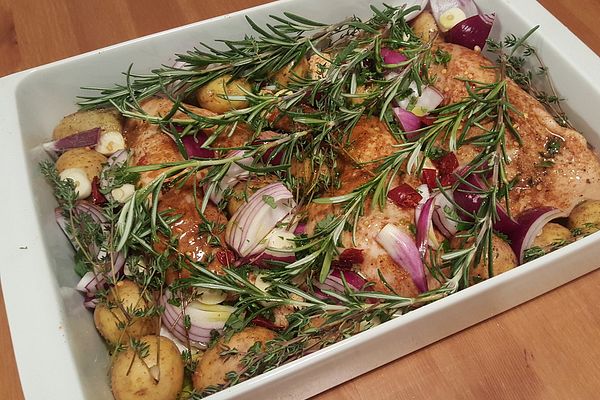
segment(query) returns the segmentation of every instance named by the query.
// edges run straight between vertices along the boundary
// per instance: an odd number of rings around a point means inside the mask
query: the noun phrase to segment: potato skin
[[[551,247],[555,244],[564,241],[568,241],[572,239],[571,231],[565,227],[559,224],[555,223],[547,223],[542,229],[541,233],[536,237],[533,243],[532,247],[539,247],[544,248]]]
[[[516,267],[519,264],[517,258],[509,244],[494,234],[492,238],[493,258],[493,267],[494,276],[498,275]],[[483,280],[489,279],[487,256],[483,255],[481,259],[477,265],[471,265],[469,273],[470,279],[470,284],[475,284]],[[455,238],[451,241],[451,247],[454,249],[460,249],[468,247],[472,244],[474,239],[469,239],[465,244],[463,240]]]
[[[53,140],[57,140],[66,137],[70,136],[79,132],[89,130],[97,127],[101,128],[102,132],[116,131],[122,134],[122,117],[116,110],[100,109],[95,110],[81,111],[65,116],[54,129],[52,134]]]
[[[129,280],[124,280],[117,283],[107,298],[109,305],[103,303],[99,304],[94,311],[94,322],[99,332],[111,345],[115,345],[119,343],[127,343],[130,337],[138,338],[155,332],[157,326],[157,322],[155,317],[146,318],[132,317],[132,322],[127,328],[125,333],[122,328],[127,320],[121,308],[117,306],[117,297],[120,301],[124,309],[129,310],[138,309],[147,310],[150,306],[144,298],[141,298],[141,290],[137,284]]]
[[[201,107],[216,113],[221,114],[230,110],[244,108],[248,106],[248,101],[229,100],[221,97],[222,95],[235,96],[243,96],[247,94],[243,91],[251,92],[252,87],[249,82],[243,79],[237,79],[230,82],[232,75],[225,75],[211,81],[203,86],[198,90],[196,95],[198,103]]]
[[[243,357],[244,353],[257,342],[261,342],[264,350],[264,343],[275,338],[277,334],[273,331],[262,327],[253,326],[245,329],[240,332],[233,334],[229,341],[225,342],[224,338],[220,338],[215,345],[206,351],[198,363],[192,377],[193,386],[197,391],[201,391],[210,386],[221,385],[227,383],[226,374],[231,371],[239,372],[242,368],[240,361]],[[240,354],[230,355],[226,357],[220,355],[220,353],[228,349],[237,349]]]
[[[493,257],[493,270],[494,276],[499,275],[512,269],[518,265],[518,261],[517,258],[509,244],[497,236],[495,234],[492,239]],[[472,266],[470,270],[470,281],[472,285],[482,280],[485,280],[489,278],[487,257],[483,257],[476,266]]]
[[[179,351],[174,343],[166,337],[150,335],[140,338],[140,342],[148,344],[148,355],[142,359],[130,348],[117,354],[113,363],[111,371],[111,384],[113,394],[116,400],[134,400],[138,399],[151,400],[175,400],[182,389],[184,374],[184,365]],[[158,369],[151,369],[157,365],[157,353],[159,358]],[[158,374],[158,382],[154,377]]]
[[[56,168],[59,174],[65,170],[71,168],[80,168],[85,171],[88,178],[92,181],[94,177],[99,176],[101,172],[103,164],[107,162],[107,158],[103,155],[93,150],[86,148],[75,148],[77,149],[72,149],[65,152],[59,157],[56,163]]]
[[[600,200],[587,200],[575,207],[571,212],[568,218],[568,227],[571,229],[575,229],[580,230],[582,235],[588,235],[597,231],[600,230]]]
[[[439,29],[435,20],[432,14],[428,11],[424,11],[417,16],[412,23],[413,32],[425,42],[429,42],[434,35],[438,34]]]

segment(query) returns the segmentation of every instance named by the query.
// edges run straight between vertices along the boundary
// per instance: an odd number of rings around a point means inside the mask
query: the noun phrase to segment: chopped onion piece
[[[289,215],[296,206],[292,193],[281,183],[277,182],[260,189],[249,198],[248,202],[241,206],[232,217],[227,226],[225,237],[226,242],[242,257],[262,252],[266,249],[265,237],[282,221]]]
[[[215,152],[202,146],[206,142],[207,138],[204,133],[199,133],[195,136],[191,135],[186,135],[181,138],[181,140],[184,146],[188,156],[188,158],[215,158]]]
[[[421,293],[427,290],[427,281],[425,275],[424,266],[419,251],[412,238],[393,224],[387,224],[378,234],[376,237],[377,242],[381,245],[395,262],[406,270],[410,274],[412,279]]]
[[[386,48],[382,48],[380,52],[382,58],[385,64],[392,65],[394,65],[402,63],[408,60],[406,56],[397,51]]]

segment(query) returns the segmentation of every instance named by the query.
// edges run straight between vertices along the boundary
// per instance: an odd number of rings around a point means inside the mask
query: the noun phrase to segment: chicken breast
[[[541,104],[512,81],[509,81],[507,93],[509,101],[522,114],[512,113],[512,119],[522,139],[521,147],[512,136],[507,142],[507,151],[511,160],[508,166],[509,180],[518,177],[518,183],[511,193],[511,210],[514,216],[527,209],[542,206],[553,206],[568,213],[579,203],[587,199],[600,199],[600,163],[596,154],[591,150],[583,136],[577,131],[560,126]],[[493,64],[478,52],[454,44],[440,43],[439,47],[449,53],[452,57],[447,66],[432,64],[430,72],[437,76],[435,85],[445,96],[445,104],[459,102],[467,96],[464,82],[455,78],[465,78],[488,83],[496,81],[495,71],[487,68]],[[543,165],[540,154],[546,153],[546,145],[553,137],[561,142],[560,152],[555,156],[553,166]],[[457,155],[462,165],[468,162],[481,150],[472,146],[462,146]]]
[[[180,161],[184,160],[173,139],[163,132],[159,125],[149,123],[140,119],[129,118],[126,122],[124,130],[127,147],[131,149],[131,165],[148,165]],[[235,129],[225,131],[212,143],[211,148],[226,148],[243,146],[252,136],[252,131],[243,125],[238,125]],[[165,116],[171,112],[173,104],[169,99],[161,98],[152,98],[142,103],[142,108],[149,116]],[[142,173],[139,185],[144,187],[164,170],[156,170]],[[210,111],[189,105],[183,105],[190,111],[200,116],[209,117],[217,115]],[[178,111],[173,118],[184,119],[189,118],[185,113]],[[203,131],[209,136],[214,133],[214,129],[207,129]]]

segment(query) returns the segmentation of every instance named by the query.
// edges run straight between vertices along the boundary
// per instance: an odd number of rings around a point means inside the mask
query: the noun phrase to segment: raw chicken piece
[[[124,128],[127,146],[132,150],[131,165],[149,165],[184,160],[175,143],[169,136],[162,132],[159,126],[137,119],[129,118],[126,123]],[[231,132],[223,132],[213,143],[211,147],[217,148],[238,147],[243,145],[252,137],[252,133],[247,127],[240,125]],[[173,104],[170,100],[162,98],[152,98],[141,104],[145,112],[152,116],[165,116],[171,111]],[[161,173],[162,169],[142,173],[139,185],[144,186]],[[198,115],[208,117],[216,115],[210,111],[189,105],[183,105],[189,110]],[[185,114],[179,111],[173,117],[183,119],[190,118]],[[207,129],[205,133],[210,136],[215,130]]]
[[[512,113],[513,122],[522,138],[522,147],[511,137],[507,142],[507,151],[512,161],[508,167],[509,179],[519,176],[519,182],[511,192],[511,210],[514,216],[527,209],[540,206],[553,206],[568,213],[579,203],[587,199],[600,199],[600,163],[597,156],[589,147],[584,137],[576,131],[561,127],[539,102],[510,80],[508,87],[508,100],[523,114],[519,115]],[[494,70],[481,68],[493,64],[479,53],[457,45],[442,43],[438,46],[451,54],[451,60],[447,66],[432,64],[430,72],[438,76],[435,85],[445,96],[445,103],[456,103],[467,96],[464,82],[454,79],[460,77],[483,82],[494,82],[496,78]],[[552,138],[559,138],[562,144],[560,151],[554,158],[555,164],[547,169],[540,166],[541,158],[539,153],[544,153],[546,144]],[[479,149],[472,146],[463,146],[458,151],[459,160],[463,165],[471,160]]]

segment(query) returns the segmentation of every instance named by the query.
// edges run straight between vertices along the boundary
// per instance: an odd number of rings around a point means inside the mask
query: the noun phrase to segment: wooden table
[[[400,399],[442,398],[449,399],[600,399],[600,269],[532,301],[317,396],[319,400]],[[269,0],[149,0],[141,1],[127,0],[0,0],[0,76],[144,35],[263,3]],[[543,5],[600,55],[600,0],[540,0]],[[0,399],[10,400],[23,398],[14,359],[2,297],[0,293]]]

